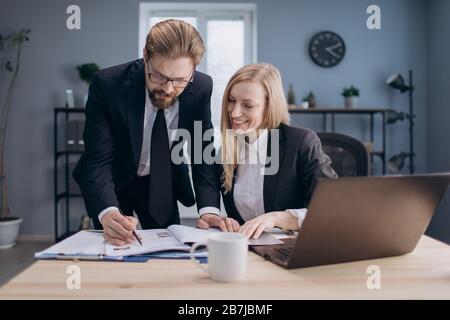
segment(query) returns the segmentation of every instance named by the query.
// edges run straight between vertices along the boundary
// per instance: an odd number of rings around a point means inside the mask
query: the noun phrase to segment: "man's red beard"
[[[165,92],[161,90],[152,90],[154,91],[149,90],[149,96],[152,103],[156,108],[161,109],[165,109],[170,107],[174,105],[176,101],[177,97],[175,94],[166,95]]]

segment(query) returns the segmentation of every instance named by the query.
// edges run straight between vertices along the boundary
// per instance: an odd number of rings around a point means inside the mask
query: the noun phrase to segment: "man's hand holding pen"
[[[103,226],[104,232],[103,234],[106,241],[111,244],[117,246],[123,246],[127,244],[131,243],[135,241],[140,241],[140,239],[135,237],[140,237],[135,233],[136,227],[138,222],[136,218],[122,215],[120,211],[112,210],[103,216],[100,222]]]

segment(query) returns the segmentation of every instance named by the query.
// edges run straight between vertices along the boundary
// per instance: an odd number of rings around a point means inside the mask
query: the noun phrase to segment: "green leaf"
[[[87,63],[85,64],[79,65],[75,68],[77,69],[81,80],[82,80],[90,84],[95,73],[100,69],[98,65],[94,63]]]

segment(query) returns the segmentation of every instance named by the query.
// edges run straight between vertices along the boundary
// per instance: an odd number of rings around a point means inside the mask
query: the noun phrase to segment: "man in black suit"
[[[217,166],[206,164],[203,160],[196,164],[192,161],[192,175],[195,192],[195,198],[191,185],[186,163],[177,164],[171,152],[176,142],[172,138],[177,129],[185,129],[190,133],[191,141],[188,148],[191,160],[197,144],[201,144],[200,151],[204,150],[209,141],[204,142],[194,137],[194,122],[198,121],[202,127],[202,132],[212,128],[210,105],[212,89],[212,79],[207,75],[195,70],[202,57],[204,50],[203,42],[197,31],[190,24],[177,20],[169,20],[158,23],[150,30],[144,50],[144,58],[102,70],[95,75],[89,89],[89,95],[86,105],[86,120],[84,132],[85,149],[74,171],[73,175],[81,189],[87,211],[97,228],[103,227],[105,240],[115,245],[123,245],[133,241],[133,232],[138,221],[131,216],[136,213],[143,228],[162,228],[180,222],[177,200],[186,206],[192,206],[196,200],[200,215],[207,214],[225,231],[231,220],[219,218],[220,190]]]

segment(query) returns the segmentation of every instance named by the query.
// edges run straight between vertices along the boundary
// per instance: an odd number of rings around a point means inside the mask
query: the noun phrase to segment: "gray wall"
[[[429,19],[428,40],[427,44],[429,48],[428,61],[428,96],[427,119],[427,167],[429,172],[435,172],[450,171],[450,146],[448,140],[450,136],[450,63],[448,59],[450,56],[450,21],[448,17],[450,12],[450,1],[444,0],[431,0],[429,6]],[[438,237],[450,244],[450,192],[449,191],[443,201],[432,222],[427,233],[432,236]]]
[[[414,69],[417,89],[415,93],[417,120],[416,132],[417,169],[420,173],[426,171],[427,157],[427,100],[427,1],[419,0],[372,1],[358,0],[333,1],[329,0],[287,0],[281,1],[260,0],[254,1],[258,6],[258,60],[272,63],[279,68],[283,76],[285,88],[292,82],[298,99],[310,90],[314,90],[319,104],[323,106],[338,107],[342,105],[341,88],[355,83],[361,90],[360,104],[362,108],[375,107],[390,107],[400,111],[407,111],[407,97],[387,88],[384,81],[394,70],[406,75],[409,68]],[[54,1],[44,0],[31,2],[22,0],[10,1],[1,0],[0,11],[0,30],[2,34],[24,27],[32,28],[31,41],[24,49],[23,62],[8,131],[7,158],[8,182],[10,201],[14,214],[24,218],[21,234],[46,235],[53,233],[53,183],[52,108],[64,104],[64,89],[71,88],[76,92],[79,101],[88,88],[78,80],[74,65],[93,61],[104,67],[135,59],[138,46],[138,28],[139,0]],[[307,42],[314,33],[327,28],[338,33],[346,40],[347,54],[343,62],[335,68],[328,70],[316,67],[309,58],[307,52]],[[408,147],[407,123],[398,123],[388,129],[388,155],[393,154]],[[367,120],[352,118],[340,118],[337,123],[338,131],[352,134],[364,140],[368,139]],[[82,31],[70,31],[65,28],[66,8],[73,3],[80,5],[82,12]],[[369,4],[379,4],[382,10],[382,30],[372,32],[366,28],[366,9]],[[320,129],[320,121],[295,115],[292,120],[293,124]],[[438,13],[440,3],[434,3],[430,6]],[[376,173],[381,171],[377,162]]]
[[[425,171],[425,141],[426,123],[425,119],[426,91],[426,49],[425,45],[426,27],[425,1],[338,1],[321,0],[317,1],[291,1],[291,5],[265,11],[261,5],[259,12],[259,59],[275,63],[281,70],[286,88],[289,83],[293,83],[298,100],[310,90],[314,91],[319,105],[327,107],[339,107],[343,105],[343,98],[339,95],[343,87],[353,84],[361,89],[360,108],[388,107],[401,111],[407,111],[407,96],[403,96],[386,86],[385,81],[390,74],[396,71],[406,75],[409,68],[413,69],[417,79],[415,96],[417,108],[416,146],[418,150],[417,171]],[[307,51],[308,40],[316,32],[323,29],[329,29],[341,35],[346,42],[347,50],[346,58],[337,66],[331,69],[319,68],[312,63]],[[347,133],[364,141],[369,141],[368,118],[361,118],[339,116],[336,123],[336,128],[339,132]],[[388,127],[388,156],[406,149],[408,145],[408,128],[406,123],[399,123]],[[366,9],[369,4],[379,4],[382,12],[382,30],[372,31],[366,28]],[[321,130],[321,118],[311,121],[311,116],[292,115],[292,123]],[[375,159],[375,173],[381,174],[380,162]],[[380,138],[375,148],[380,150]],[[376,125],[379,130],[380,121],[376,121]]]

